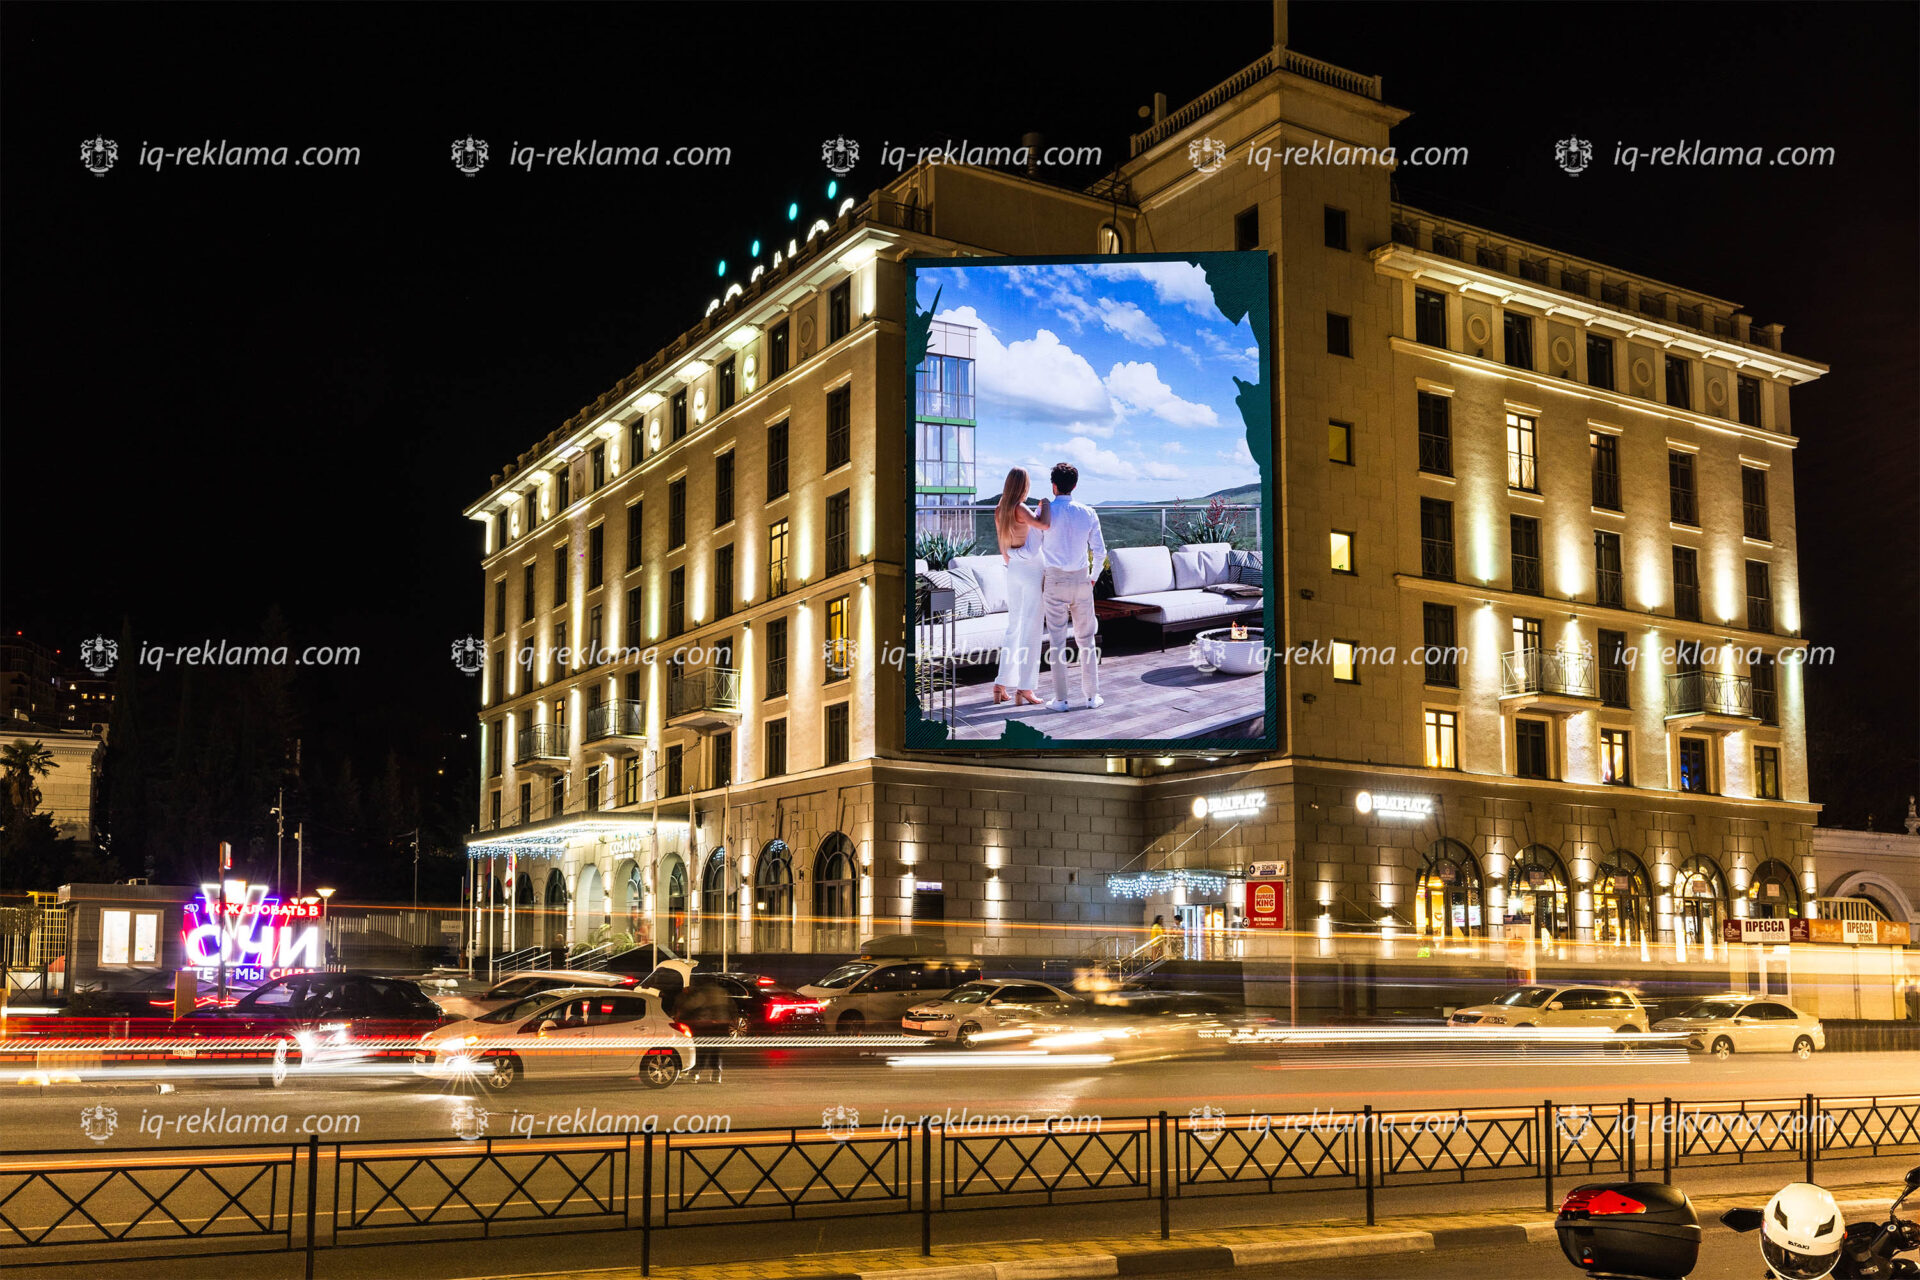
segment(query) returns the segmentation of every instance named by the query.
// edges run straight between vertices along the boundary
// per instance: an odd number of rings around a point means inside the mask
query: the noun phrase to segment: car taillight
[[[756,985],[764,987],[771,986],[776,984],[776,980],[770,976],[762,975],[756,978]]]
[[[675,1020],[671,1025],[673,1029],[683,1035],[692,1036],[692,1029],[686,1024]]]
[[[779,1020],[791,1014],[820,1012],[824,1007],[821,1002],[809,1000],[794,1001],[774,999],[769,1001],[767,1008],[768,1020]]]
[[[638,985],[640,979],[636,976],[630,976],[621,979],[618,985],[624,988],[630,988]]]
[[[1583,1188],[1575,1191],[1567,1196],[1560,1209],[1561,1215],[1582,1214],[1589,1216],[1605,1216],[1643,1213],[1647,1211],[1644,1204],[1610,1188]]]

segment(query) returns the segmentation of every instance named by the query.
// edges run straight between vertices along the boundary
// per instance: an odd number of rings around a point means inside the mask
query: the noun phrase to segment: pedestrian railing
[[[557,1137],[485,1137],[484,1112],[467,1110],[473,1140],[337,1142],[131,1151],[98,1147],[40,1152],[0,1152],[0,1266],[294,1250],[313,1255],[328,1248],[565,1232],[637,1232],[643,1273],[651,1267],[653,1233],[671,1228],[853,1216],[919,1215],[923,1249],[930,1252],[935,1218],[965,1211],[1115,1201],[1159,1202],[1162,1235],[1171,1234],[1174,1203],[1224,1195],[1346,1190],[1362,1194],[1371,1224],[1379,1193],[1421,1184],[1505,1179],[1538,1181],[1548,1210],[1570,1181],[1610,1176],[1673,1179],[1690,1168],[1791,1161],[1810,1182],[1821,1160],[1904,1155],[1920,1150],[1920,1097],[1806,1097],[1682,1103],[1671,1099],[1421,1111],[1350,1111],[1289,1115],[1228,1115],[1206,1106],[1180,1116],[1062,1117],[893,1116],[882,1126],[861,1127],[850,1110],[823,1116],[822,1127],[689,1134],[644,1132]]]

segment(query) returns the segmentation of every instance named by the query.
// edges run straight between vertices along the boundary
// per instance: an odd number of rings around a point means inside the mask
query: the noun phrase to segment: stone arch
[[[1864,897],[1872,901],[1892,920],[1911,922],[1917,918],[1912,901],[1898,884],[1879,872],[1871,871],[1855,871],[1834,882],[1825,895],[1829,897]]]
[[[1572,888],[1565,865],[1556,851],[1538,843],[1526,846],[1513,860],[1508,878],[1506,910],[1509,918],[1524,917],[1534,937],[1544,943],[1570,941],[1574,922]]]
[[[1624,849],[1615,849],[1601,859],[1596,869],[1592,892],[1592,932],[1594,942],[1635,945],[1651,940],[1651,909],[1650,882],[1644,862],[1636,855]]]
[[[1464,843],[1445,837],[1430,845],[1416,880],[1413,921],[1417,932],[1436,937],[1480,937],[1485,923],[1484,883],[1477,859]]]
[[[793,947],[794,903],[794,879],[789,848],[783,840],[775,839],[764,845],[755,861],[753,881],[754,905],[754,950],[759,951],[791,951]]]
[[[836,830],[825,837],[816,851],[813,867],[813,900],[814,950],[818,952],[849,951],[857,944],[859,905],[859,871],[857,850],[852,840]]]
[[[604,923],[605,893],[602,875],[597,864],[589,862],[583,865],[579,871],[574,896],[574,939],[577,944],[591,945],[593,933]]]

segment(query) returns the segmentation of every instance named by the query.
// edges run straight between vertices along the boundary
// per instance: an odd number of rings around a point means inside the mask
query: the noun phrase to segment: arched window
[[[1778,918],[1797,917],[1801,915],[1800,894],[1793,872],[1787,865],[1777,860],[1769,860],[1756,869],[1749,883],[1746,896],[1749,900],[1748,914],[1750,918]]]
[[[1675,927],[1686,944],[1711,946],[1720,940],[1722,925],[1727,916],[1727,897],[1724,877],[1712,860],[1704,856],[1696,856],[1683,863],[1676,873],[1673,890]]]
[[[727,850],[717,847],[707,859],[702,876],[700,913],[704,919],[732,918],[736,912],[738,899],[738,885],[728,886]]]
[[[791,951],[793,946],[793,875],[788,847],[783,840],[775,839],[763,846],[756,861],[754,884],[754,950],[764,952]]]
[[[1571,901],[1565,869],[1557,854],[1546,846],[1535,844],[1527,847],[1514,861],[1509,879],[1506,909],[1508,924],[1522,926],[1522,937],[1529,928],[1536,940],[1549,945],[1569,939],[1572,931]]]
[[[605,892],[604,881],[597,865],[590,863],[582,867],[577,877],[574,898],[574,940],[581,945],[594,945],[605,940]]]
[[[514,906],[519,907],[532,907],[537,900],[531,875],[525,871],[520,871],[516,877],[515,901]]]
[[[1109,222],[1101,225],[1098,232],[1096,252],[1101,255],[1111,255],[1124,253],[1124,240],[1121,232],[1114,223]]]
[[[814,950],[818,952],[847,951],[855,947],[858,922],[858,874],[855,845],[843,833],[835,832],[826,837],[816,854],[813,880]]]
[[[644,876],[637,861],[629,861],[624,880],[624,895],[625,931],[639,941],[642,934],[642,923],[646,915],[645,890]]]
[[[1484,924],[1481,874],[1472,853],[1465,845],[1448,838],[1433,843],[1417,880],[1414,905],[1415,929],[1424,935],[1443,938],[1478,937]]]
[[[688,886],[685,863],[678,855],[670,854],[663,858],[658,874],[662,885],[660,904],[664,915],[659,939],[660,944],[679,957],[687,954],[688,913]]]
[[[1649,888],[1644,866],[1638,858],[1624,850],[1615,850],[1597,869],[1593,890],[1593,939],[1597,942],[1621,945],[1637,945],[1649,940]]]

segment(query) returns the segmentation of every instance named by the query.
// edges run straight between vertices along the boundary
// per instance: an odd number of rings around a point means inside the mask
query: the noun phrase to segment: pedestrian
[[[1156,915],[1151,923],[1149,940],[1150,946],[1150,954],[1157,956],[1164,950],[1167,933],[1163,915]]]
[[[568,951],[567,945],[560,935],[554,935],[549,949],[551,967],[555,969],[561,969],[565,967]]]

